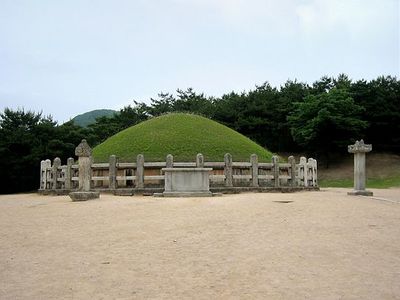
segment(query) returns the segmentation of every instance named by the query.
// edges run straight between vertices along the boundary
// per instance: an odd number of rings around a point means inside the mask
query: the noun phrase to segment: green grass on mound
[[[113,154],[119,158],[119,161],[135,161],[138,154],[143,154],[146,161],[164,161],[167,154],[172,154],[175,161],[195,161],[196,153],[202,153],[207,161],[223,161],[224,153],[231,153],[234,161],[249,161],[250,155],[254,153],[258,155],[260,161],[270,161],[273,154],[241,134],[221,124],[203,117],[191,114],[176,113],[165,115],[151,119],[126,129],[114,135],[93,149],[93,156],[96,162],[105,162],[109,160],[109,156]]]
[[[366,184],[367,188],[381,188],[400,187],[400,175],[398,176],[393,176],[385,178],[368,178]],[[345,178],[347,179],[331,179],[319,180],[319,186],[322,187],[336,187],[349,188],[353,187],[353,179],[349,179]]]

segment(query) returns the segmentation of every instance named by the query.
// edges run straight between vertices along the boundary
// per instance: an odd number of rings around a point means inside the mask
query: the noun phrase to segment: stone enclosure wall
[[[210,174],[210,191],[217,192],[264,191],[293,191],[307,189],[318,189],[317,172],[317,160],[310,158],[301,157],[297,164],[293,156],[288,157],[287,162],[280,163],[278,156],[273,156],[271,163],[259,162],[257,155],[253,154],[247,162],[238,162],[232,161],[232,156],[227,152],[223,162],[205,162],[202,155],[198,154],[195,162],[175,162],[172,155],[168,155],[165,162],[146,162],[143,155],[138,155],[135,162],[119,162],[115,155],[111,155],[108,163],[94,163],[90,157],[91,164],[90,181],[92,190],[123,195],[132,195],[136,193],[149,194],[163,191],[165,177],[161,169],[175,167],[185,168],[204,167],[213,169]],[[69,158],[66,165],[62,165],[60,158],[55,158],[52,164],[50,160],[42,161],[40,167],[40,183],[39,192],[46,194],[65,194],[78,189],[79,173],[79,166],[73,158]]]

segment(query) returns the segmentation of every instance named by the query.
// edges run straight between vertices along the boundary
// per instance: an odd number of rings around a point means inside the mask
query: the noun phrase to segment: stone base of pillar
[[[81,191],[77,191],[79,192],[71,192],[69,195],[73,202],[74,201],[85,201],[93,199],[99,198],[100,194],[99,192],[91,191],[87,192]]]
[[[348,192],[348,195],[352,195],[355,196],[359,195],[366,196],[373,196],[373,192],[365,190],[354,190],[350,192]]]
[[[163,192],[162,195],[164,197],[212,197],[213,195],[210,191],[198,192],[180,192],[176,191],[178,192]]]
[[[169,192],[165,193],[153,193],[153,197],[219,197],[224,195],[221,193],[202,192],[189,192],[179,193]]]

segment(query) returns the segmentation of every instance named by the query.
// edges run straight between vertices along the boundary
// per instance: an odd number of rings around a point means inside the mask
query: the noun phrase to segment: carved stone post
[[[225,186],[230,187],[234,186],[233,185],[233,180],[232,161],[232,156],[230,153],[226,153],[224,156],[225,167],[224,168],[225,182]]]
[[[348,193],[350,195],[358,195],[371,196],[374,194],[370,191],[365,190],[366,175],[365,160],[366,153],[372,151],[372,144],[364,144],[364,141],[361,139],[360,141],[356,141],[355,145],[348,145],[348,152],[354,154],[354,190]]]
[[[138,154],[137,156],[137,160],[136,177],[136,188],[144,188],[144,157],[142,154]]]
[[[308,174],[308,186],[314,186],[314,174],[315,176],[314,167],[314,159],[312,158],[308,158],[307,166]]]
[[[117,157],[114,155],[110,155],[109,160],[109,189],[111,190],[115,190],[117,187],[117,182],[116,178],[117,174]]]
[[[72,166],[74,162],[74,159],[72,158],[68,158],[67,160],[67,164],[65,172],[65,184],[64,186],[66,190],[68,190],[72,189]]]
[[[85,139],[83,139],[80,144],[76,147],[75,151],[75,155],[78,156],[79,174],[79,187],[77,192],[73,192],[69,194],[73,201],[85,201],[90,199],[99,198],[99,193],[90,190],[91,188],[91,172],[92,156],[91,158],[92,151],[90,147]]]
[[[45,181],[44,183],[45,189],[51,189],[51,162],[48,158],[46,161],[45,159]]]
[[[259,186],[258,177],[258,157],[256,154],[252,154],[250,157],[251,168],[252,172],[252,185],[253,187],[257,187]]]
[[[274,187],[276,187],[276,188],[280,186],[279,173],[279,157],[277,156],[273,156],[272,159],[273,169],[274,183]]]
[[[166,157],[166,168],[173,168],[173,155],[169,154]]]
[[[59,172],[58,168],[61,166],[61,162],[60,158],[56,157],[53,162],[52,171],[52,189],[54,190],[58,189],[59,185],[58,182]]]
[[[293,156],[289,156],[288,158],[288,162],[290,165],[290,170],[289,174],[290,178],[290,186],[294,187],[295,186],[297,185],[296,180],[296,165],[295,158]]]
[[[317,160],[313,159],[312,160],[312,167],[313,165],[312,172],[312,184],[315,188],[316,187],[318,186],[317,173]]]
[[[42,160],[40,165],[41,169],[40,174],[40,185],[39,190],[46,190],[51,188],[52,181],[51,179],[51,175],[52,169],[51,171],[48,169],[51,169],[51,162],[48,158],[47,160]]]
[[[299,180],[301,185],[305,187],[307,187],[308,183],[308,176],[307,161],[306,157],[300,157],[299,168]]]
[[[198,153],[196,157],[196,167],[199,168],[204,168],[204,158],[202,154],[200,153]]]
[[[45,181],[46,179],[46,164],[44,160],[42,160],[40,164],[40,182],[39,191],[42,190],[44,190],[46,187]]]

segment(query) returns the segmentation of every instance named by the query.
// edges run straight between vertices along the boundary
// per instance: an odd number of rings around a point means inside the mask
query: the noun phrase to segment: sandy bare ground
[[[400,189],[374,190],[377,199],[346,196],[347,189],[326,189],[320,192],[307,192],[292,194],[244,194],[210,198],[168,199],[145,197],[119,197],[102,195],[100,200],[72,204],[68,197],[54,197],[31,194],[0,196],[0,299],[400,299]],[[276,201],[295,201],[290,203],[281,203]]]

